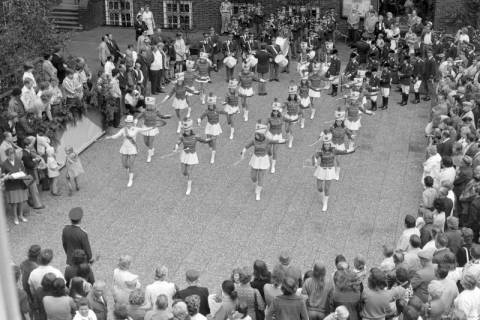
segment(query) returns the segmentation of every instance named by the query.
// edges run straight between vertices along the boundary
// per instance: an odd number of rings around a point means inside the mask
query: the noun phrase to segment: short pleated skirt
[[[338,144],[334,144],[332,143],[333,148],[339,151],[346,151],[346,147],[345,143]]]
[[[227,104],[224,109],[224,111],[228,113],[230,115],[234,114],[239,113],[239,107],[237,106],[232,106]]]
[[[318,166],[315,171],[313,176],[320,180],[324,180],[326,181],[333,180],[337,180],[338,178],[337,171],[336,173],[335,167],[324,167]]]
[[[28,200],[28,194],[27,189],[15,189],[17,190],[5,191],[6,199],[7,203],[12,204],[22,203]]]
[[[253,169],[262,170],[266,170],[270,168],[270,162],[269,157],[268,155],[262,156],[257,156],[254,154],[251,159],[249,163],[249,164]]]
[[[284,120],[287,122],[294,123],[298,121],[298,116],[299,118],[298,114],[293,115],[285,114],[284,116]]]
[[[267,131],[266,135],[265,135],[268,140],[273,141],[282,141],[283,139],[283,137],[281,133],[279,134],[273,134],[269,131]]]
[[[252,87],[248,88],[239,87],[238,91],[239,95],[239,96],[248,97],[252,97],[254,94],[253,88]]]
[[[187,88],[193,91],[197,91],[196,90],[194,86],[191,86],[187,87]],[[190,92],[187,91],[186,94],[186,96],[193,96],[194,94]]]
[[[197,78],[194,80],[199,83],[208,83],[210,81],[210,77],[208,76],[205,76]]]
[[[351,121],[348,119],[346,119],[344,123],[346,128],[353,131],[358,131],[361,127],[361,120],[359,117],[359,119],[355,121]]]
[[[191,165],[197,165],[199,162],[198,157],[196,152],[190,153],[188,153],[183,150],[182,151],[180,155],[180,161],[182,164]]]
[[[205,133],[206,135],[217,136],[221,134],[223,132],[219,123],[215,124],[211,124],[207,122],[205,129]]]
[[[314,98],[319,98],[321,97],[321,93],[320,88],[317,92],[317,90],[309,89],[309,97]]]
[[[304,109],[306,109],[310,107],[311,103],[310,97],[304,97],[300,98],[300,107]]]
[[[177,110],[182,110],[188,108],[188,104],[186,100],[187,99],[179,99],[175,97],[174,97],[172,105],[173,108]]]
[[[153,128],[149,130],[143,131],[140,133],[144,136],[148,136],[153,137],[159,134],[159,129],[156,127]]]

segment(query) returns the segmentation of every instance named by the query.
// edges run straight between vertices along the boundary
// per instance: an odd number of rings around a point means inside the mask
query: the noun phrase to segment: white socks
[[[322,200],[323,204],[322,211],[325,212],[327,211],[328,205],[328,198],[329,198],[328,196],[324,196],[323,198],[323,202]]]
[[[177,133],[180,133],[181,131],[182,123],[180,120],[178,123],[177,129]]]
[[[230,140],[233,140],[234,136],[234,134],[235,128],[233,127],[231,127],[230,134]]]
[[[148,149],[148,153],[146,162],[149,163],[151,162],[151,159],[153,155],[153,151],[152,150],[154,149]]]
[[[291,150],[293,143],[293,139],[294,139],[293,135],[290,134],[288,138],[288,148],[290,148]]]
[[[259,201],[261,199],[261,195],[262,187],[257,185],[255,189],[256,197],[256,201]]]
[[[247,122],[248,120],[248,110],[244,110],[244,121]]]
[[[316,109],[313,109],[312,107],[310,119],[313,120],[316,112]]]
[[[272,160],[271,165],[271,169],[270,171],[272,174],[276,172],[275,171],[276,160]]]
[[[187,182],[187,186],[186,195],[190,195],[191,192],[192,180],[188,180]]]
[[[187,113],[186,117],[189,118],[191,114],[191,109],[189,106],[187,109]]]
[[[127,187],[131,187],[133,184],[133,178],[134,174],[133,173],[129,173],[129,180],[127,184]]]
[[[303,129],[304,128],[305,120],[303,117],[300,121],[300,128]]]
[[[211,155],[211,157],[210,164],[214,164],[215,160],[216,151],[214,150],[212,150]]]

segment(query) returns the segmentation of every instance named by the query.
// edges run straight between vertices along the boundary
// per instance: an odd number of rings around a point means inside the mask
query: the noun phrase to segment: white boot
[[[305,120],[303,117],[300,121],[300,128],[303,129],[304,128]]]
[[[153,157],[155,153],[155,148],[152,148],[151,151]]]
[[[272,160],[271,165],[271,171],[270,171],[272,174],[276,172],[275,171],[276,160]]]
[[[322,211],[325,212],[327,211],[328,205],[328,198],[329,198],[328,196],[324,196],[323,203]]]
[[[178,123],[177,130],[177,134],[181,132],[182,123],[180,120]]]
[[[211,157],[210,164],[214,164],[215,160],[216,151],[214,150],[212,150],[211,155]]]
[[[313,109],[312,107],[310,119],[313,120],[316,112],[316,109]]]
[[[204,105],[206,101],[206,95],[204,94],[201,95],[202,104]]]
[[[261,195],[262,187],[260,186],[256,186],[256,191],[255,189],[256,197],[256,201],[262,200],[261,199]]]
[[[230,136],[230,140],[233,140],[234,136],[234,134],[235,128],[233,127],[231,127]]]
[[[244,110],[244,121],[247,122],[248,120],[248,110]]]
[[[127,186],[127,187],[131,187],[133,184],[133,178],[134,174],[133,173],[129,173],[129,180]]]
[[[189,118],[191,114],[191,109],[189,106],[187,109],[187,113],[186,117]]]
[[[192,180],[188,180],[187,182],[187,186],[186,195],[190,195],[191,192]]]
[[[148,153],[146,162],[149,163],[151,162],[152,153],[152,149],[148,149]]]
[[[293,135],[289,135],[288,141],[289,140],[288,144],[288,148],[290,148],[291,150],[293,143]]]

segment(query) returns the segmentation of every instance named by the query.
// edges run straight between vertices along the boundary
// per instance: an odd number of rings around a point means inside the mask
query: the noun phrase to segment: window
[[[172,29],[191,29],[193,24],[192,15],[192,1],[174,0],[167,0],[163,2],[164,22],[164,27]]]
[[[254,4],[248,3],[248,4],[244,1],[246,0],[242,0],[240,1],[231,1],[234,15],[238,15],[241,9],[245,12],[252,12],[254,9]]]
[[[105,0],[106,25],[120,26],[124,26],[129,27],[133,26],[133,0]]]
[[[288,8],[288,12],[292,15],[304,15],[309,18],[318,19],[320,19],[321,15],[320,14],[320,7],[304,6],[289,6]]]

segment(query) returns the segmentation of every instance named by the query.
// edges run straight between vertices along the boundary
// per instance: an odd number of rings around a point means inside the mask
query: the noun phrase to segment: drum
[[[308,64],[308,62],[300,63],[300,61],[297,65],[297,73],[298,71],[301,76],[302,76],[304,71],[308,71],[309,62]]]
[[[276,40],[275,44],[279,45],[281,49],[282,54],[285,56],[289,55],[288,54],[289,48],[289,40],[280,36],[276,38]]]
[[[310,60],[314,59],[315,55],[316,54],[314,50],[311,50],[308,54],[309,59],[312,59]]]
[[[258,60],[254,55],[250,54],[247,58],[246,61],[247,63],[250,67],[251,68],[256,66],[258,62]]]
[[[364,78],[366,74],[366,70],[358,70],[357,72],[357,76],[360,78]]]
[[[224,65],[228,67],[229,68],[234,68],[237,63],[237,59],[231,56],[227,56],[223,61]]]
[[[281,67],[286,67],[288,65],[288,61],[284,55],[283,54],[279,54],[275,57],[274,61]]]

